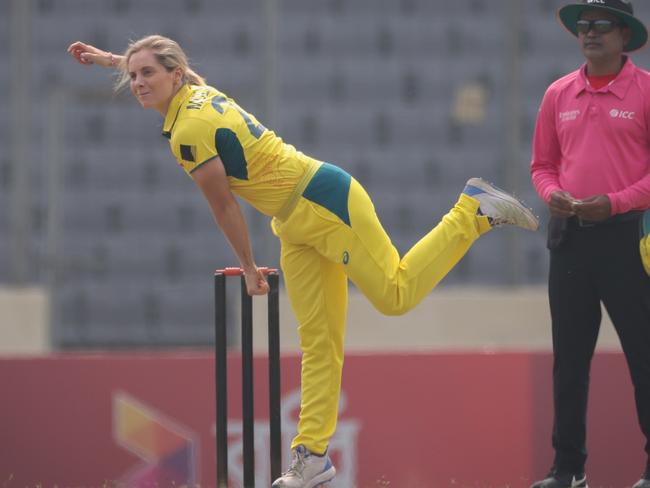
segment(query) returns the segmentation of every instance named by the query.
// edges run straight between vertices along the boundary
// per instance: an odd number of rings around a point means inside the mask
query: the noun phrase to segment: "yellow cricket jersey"
[[[255,117],[242,109],[231,99],[212,87],[184,85],[173,98],[166,115],[163,128],[163,135],[168,138],[173,154],[188,175],[207,161],[219,156],[225,168],[231,190],[264,214],[281,218],[283,214],[300,195],[311,178],[318,169],[321,163],[301,153],[259,123]]]

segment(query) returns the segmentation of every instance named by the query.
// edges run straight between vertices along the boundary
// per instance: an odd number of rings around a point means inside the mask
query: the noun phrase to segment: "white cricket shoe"
[[[319,456],[312,453],[302,445],[298,445],[292,452],[292,460],[289,469],[279,478],[272,484],[272,488],[314,488],[322,486],[330,481],[335,477],[336,470],[326,452],[323,456]]]
[[[538,218],[520,201],[510,194],[500,189],[494,185],[480,178],[472,178],[467,181],[463,193],[479,201],[480,205],[479,212],[483,215],[487,216],[492,226],[495,227],[506,225],[512,225],[533,231],[538,229],[539,225]]]

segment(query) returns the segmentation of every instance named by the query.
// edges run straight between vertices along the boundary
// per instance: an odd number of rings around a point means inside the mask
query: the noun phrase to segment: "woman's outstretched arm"
[[[89,44],[86,44],[80,41],[76,41],[69,46],[67,50],[79,63],[88,65],[91,64],[96,64],[103,67],[114,68],[118,68],[123,60],[123,56],[112,54],[111,52],[101,50]]]

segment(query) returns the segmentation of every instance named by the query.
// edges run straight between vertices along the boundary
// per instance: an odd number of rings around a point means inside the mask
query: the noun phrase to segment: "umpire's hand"
[[[594,222],[601,221],[611,216],[611,203],[607,195],[596,195],[585,199],[574,202],[572,207],[576,215],[583,220]]]
[[[551,193],[549,204],[550,213],[553,217],[566,218],[573,216],[575,213],[573,207],[575,201],[569,192],[558,190]]]

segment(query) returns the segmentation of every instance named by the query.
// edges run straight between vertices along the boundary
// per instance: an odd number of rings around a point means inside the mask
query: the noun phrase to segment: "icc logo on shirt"
[[[611,109],[609,113],[612,118],[633,119],[634,117],[635,112],[629,111],[624,111],[620,110],[613,108],[615,109]]]

